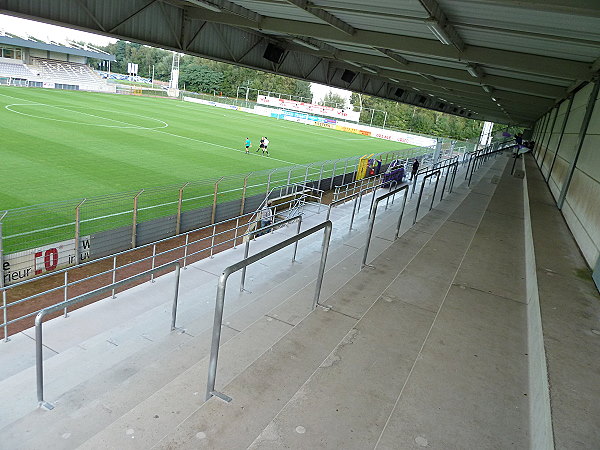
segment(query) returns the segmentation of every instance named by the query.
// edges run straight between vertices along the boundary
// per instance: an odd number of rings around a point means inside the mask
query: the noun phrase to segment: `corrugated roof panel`
[[[533,38],[520,35],[516,35],[510,32],[493,32],[469,29],[465,27],[456,27],[459,33],[468,44],[492,48],[514,51],[518,50],[519,53],[528,53],[572,60],[581,61],[592,61],[600,56],[600,45],[586,45],[572,43],[550,39]]]
[[[450,61],[442,59],[435,58],[429,57],[420,57],[412,55],[401,55],[411,62],[420,63],[443,67],[466,70],[466,63],[455,61]]]
[[[539,76],[539,75],[517,72],[501,69],[485,67],[483,70],[486,74],[503,77],[519,79],[529,81],[538,82],[542,84],[550,84],[558,86],[567,87],[572,83],[569,80],[559,79],[546,76]]]
[[[389,15],[384,16],[370,14],[369,12],[358,12],[338,12],[334,15],[345,22],[350,24],[356,28],[371,31],[378,31],[387,33],[418,37],[431,38],[436,39],[422,22],[404,18],[399,16]]]
[[[233,2],[243,7],[266,17],[271,17],[314,23],[326,23],[314,15],[284,0],[272,0],[267,2],[259,0],[238,0]]]
[[[313,3],[327,10],[332,14],[336,15],[342,12],[360,12],[368,14],[377,14],[403,16],[408,16],[424,18],[428,16],[421,4],[418,0],[404,0],[400,2],[397,0],[379,0],[367,3],[363,0],[314,0]]]
[[[600,40],[600,29],[598,17],[575,16],[556,12],[523,9],[523,5],[527,9],[527,1],[517,7],[512,7],[508,4],[492,4],[485,2],[458,0],[439,0],[440,5],[452,23],[459,25],[478,25],[508,30],[533,32],[537,33],[583,39]]]

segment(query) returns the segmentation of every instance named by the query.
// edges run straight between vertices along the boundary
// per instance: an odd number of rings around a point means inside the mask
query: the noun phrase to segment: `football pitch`
[[[186,182],[321,161],[408,148],[408,144],[393,142],[230,110],[170,99],[2,86],[0,90],[0,127],[2,131],[0,168],[0,211],[43,203],[100,196]],[[268,136],[270,157],[256,152],[261,136]],[[245,154],[244,143],[247,136],[253,141],[249,155]]]

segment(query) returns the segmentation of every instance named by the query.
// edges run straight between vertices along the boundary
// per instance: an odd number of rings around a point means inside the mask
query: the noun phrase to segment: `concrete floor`
[[[230,404],[214,397],[205,403],[204,397],[217,277],[225,266],[242,259],[241,246],[194,265],[182,273],[177,332],[169,332],[170,304],[173,276],[168,275],[76,312],[68,319],[55,319],[44,325],[46,398],[55,405],[55,410],[36,409],[32,331],[25,331],[0,348],[0,448],[215,449],[262,448],[408,449],[412,448],[463,449],[550,448],[537,446],[545,430],[536,419],[552,412],[551,434],[558,448],[598,448],[598,360],[590,361],[589,353],[598,350],[599,337],[591,331],[600,316],[597,295],[590,288],[591,279],[573,276],[582,260],[558,213],[544,194],[545,185],[536,179],[537,169],[528,162],[526,181],[510,174],[512,159],[500,154],[477,171],[470,187],[463,183],[429,212],[424,199],[417,224],[411,227],[416,197],[408,203],[399,240],[393,240],[400,207],[398,199],[386,211],[381,204],[369,253],[370,267],[360,268],[366,238],[367,208],[361,209],[352,231],[347,231],[352,204],[333,209],[334,228],[321,300],[329,307],[311,310],[321,235],[301,242],[296,263],[291,264],[291,250],[275,254],[249,267],[245,292],[239,293],[239,273],[229,280],[216,389],[234,398]],[[536,385],[536,409],[531,399],[532,357],[531,294],[526,255],[534,246],[539,282],[539,307],[547,355],[553,409],[544,398],[544,384]],[[295,233],[295,225],[252,242],[252,254]],[[325,219],[323,213],[306,218],[304,229]],[[543,343],[536,357],[545,362]],[[535,247],[525,231],[530,223]]]

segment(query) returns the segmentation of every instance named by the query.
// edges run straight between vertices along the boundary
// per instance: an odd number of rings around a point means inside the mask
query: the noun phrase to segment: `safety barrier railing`
[[[511,141],[506,141],[505,142],[492,146],[487,147],[484,149],[477,151],[472,157],[472,163],[470,160],[470,173],[469,170],[469,165],[467,169],[468,181],[468,186],[470,186],[474,172],[489,158],[493,155],[497,155],[502,152],[514,146]],[[502,145],[508,142],[510,142],[510,145]],[[513,168],[514,170],[514,163]]]
[[[300,233],[301,226],[302,222],[302,215],[298,215],[286,219],[275,224],[270,224],[259,229],[257,232],[262,231],[272,230],[273,228],[282,226],[295,221],[298,221],[297,234]],[[244,288],[246,275],[246,266],[242,270],[240,286],[240,292],[246,291],[249,292]],[[244,259],[248,258],[251,240],[247,239],[244,251]],[[298,242],[295,243],[294,252],[292,258],[292,262],[294,262],[296,257],[297,252]]]
[[[431,166],[425,167],[419,170],[415,176],[412,186],[411,191],[411,200],[416,188],[418,182],[419,176],[426,176],[431,173],[437,170],[442,170],[448,167],[453,165],[459,161],[457,156],[453,157],[443,160],[439,161]]]
[[[93,280],[101,280],[105,275],[112,278],[111,284],[116,284],[117,272],[123,272],[145,262],[150,264],[153,270],[157,259],[168,257],[175,261],[182,260],[182,267],[186,269],[189,258],[204,253],[206,257],[212,258],[216,247],[230,244],[235,248],[240,240],[248,239],[256,236],[255,232],[239,232],[248,224],[243,220],[254,213],[248,213],[243,215],[195,230],[185,233],[185,240],[183,244],[176,245],[163,251],[157,252],[159,246],[174,238],[168,238],[155,242],[83,263],[76,267],[69,267],[39,276],[33,280],[41,280],[62,275],[63,281],[61,285],[18,299],[9,303],[7,293],[20,287],[32,282],[32,280],[26,280],[1,288],[3,319],[2,327],[4,332],[4,341],[9,342],[9,325],[36,315],[46,306],[12,319],[8,320],[8,309],[56,292],[63,291],[63,299],[60,304],[64,305],[64,317],[67,317],[68,305],[64,302],[68,301],[68,292],[74,287]],[[105,261],[111,261],[113,267],[74,281],[69,280],[69,273],[77,269],[87,267]],[[148,251],[152,249],[152,255],[140,258],[132,262],[118,266],[116,261],[122,257],[126,257],[136,251],[143,250]],[[208,230],[212,230],[209,235],[196,239],[189,237],[196,233],[201,233]],[[206,246],[196,251],[190,252],[189,248],[207,242]],[[235,221],[235,225],[218,232],[217,229]],[[216,242],[219,238],[233,232],[233,237]],[[116,298],[116,286],[112,290],[112,298]],[[153,283],[155,272],[151,272],[150,276]],[[273,226],[278,226],[280,221],[275,221]],[[240,218],[244,223],[240,225]]]
[[[343,198],[347,198],[355,193],[374,186],[381,183],[384,174],[378,174],[378,175],[361,179],[347,183],[336,186],[333,193],[333,201],[340,199],[340,194]],[[348,194],[350,191],[350,195]]]
[[[337,205],[348,201],[354,199],[353,209],[349,226],[349,231],[352,231],[354,220],[356,213],[360,212],[361,202],[362,204],[362,198],[364,194],[372,190],[373,195],[371,201],[371,207],[372,207],[378,188],[382,187],[384,183],[379,178],[379,184],[372,185],[349,195],[340,199],[330,202],[327,215],[327,219],[329,219],[331,212],[332,208]],[[370,218],[370,211],[369,216]]]
[[[55,407],[51,404],[44,401],[44,388],[43,381],[44,377],[43,364],[43,323],[44,319],[47,315],[60,310],[84,301],[92,297],[103,293],[146,276],[156,273],[158,271],[167,269],[174,266],[176,270],[172,312],[171,331],[175,329],[178,295],[179,290],[180,270],[181,266],[179,262],[173,262],[143,272],[133,276],[87,293],[83,294],[61,303],[43,309],[37,313],[35,320],[36,369],[37,398],[39,405],[51,410]]]
[[[368,265],[367,262],[367,258],[375,221],[377,209],[379,202],[393,196],[400,191],[404,191],[404,196],[400,214],[395,235],[394,240],[398,238],[403,216],[407,200],[409,184],[404,182],[401,186],[391,191],[376,198],[372,207],[371,206],[371,211],[367,236],[363,258],[361,264],[361,269]]]
[[[418,214],[423,193],[425,185],[425,180],[431,177],[436,176],[436,180],[433,194],[432,195],[432,199],[431,204],[429,210],[431,211],[434,201],[441,172],[437,170],[427,175],[423,178],[416,205],[415,214],[413,221],[413,226],[417,222]]]
[[[312,308],[314,309],[318,304],[325,268],[332,228],[332,222],[326,219],[326,221],[270,247],[254,255],[245,258],[237,263],[226,267],[219,278],[216,298],[216,302],[208,374],[208,378],[206,394],[206,400],[214,396],[228,402],[232,400],[229,396],[215,390],[215,386],[222,324],[227,281],[230,275],[264,258],[325,228],[321,249],[321,257]]]

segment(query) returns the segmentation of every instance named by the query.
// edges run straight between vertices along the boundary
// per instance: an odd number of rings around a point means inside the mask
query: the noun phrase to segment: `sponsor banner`
[[[237,106],[233,105],[216,102],[190,97],[184,97],[184,101],[203,104],[206,105],[218,107],[226,109],[236,110],[240,110],[241,108]]]
[[[400,142],[422,147],[428,147],[436,145],[436,139],[402,132],[382,129],[370,126],[320,117],[310,115],[306,113],[275,108],[257,105],[252,110],[201,99],[188,97],[184,97],[184,100],[197,103],[248,112],[263,116],[294,121],[342,131],[396,142]]]
[[[305,112],[306,113],[337,118],[342,120],[359,121],[360,116],[360,112],[347,109],[342,109],[308,103],[294,101],[285,99],[259,95],[257,98],[257,103],[267,105],[276,108],[286,109]]]
[[[436,139],[397,131],[385,130],[378,128],[365,125],[341,122],[337,122],[336,128],[345,131],[386,140],[405,143],[421,147],[429,147],[437,144]]]
[[[74,239],[38,247],[37,248],[4,255],[3,262],[2,273],[5,285],[9,285],[62,268],[75,264],[75,250]],[[90,236],[85,236],[80,238],[79,249],[79,256],[80,262],[88,260],[90,256]]]

